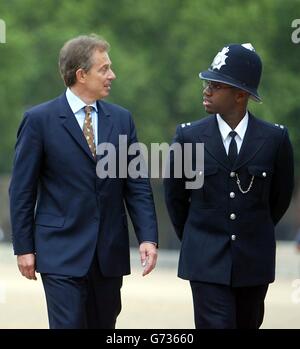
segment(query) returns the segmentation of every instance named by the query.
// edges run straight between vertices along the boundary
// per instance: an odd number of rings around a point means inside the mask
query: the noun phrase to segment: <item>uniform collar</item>
[[[218,126],[222,137],[223,143],[229,135],[229,134],[232,130],[230,126],[225,122],[219,114],[216,114],[216,115]],[[242,140],[243,140],[247,129],[248,123],[249,118],[248,111],[246,111],[245,115],[234,130],[240,138]]]

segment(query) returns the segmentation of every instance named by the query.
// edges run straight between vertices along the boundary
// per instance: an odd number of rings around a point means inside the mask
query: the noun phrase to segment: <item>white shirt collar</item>
[[[249,118],[248,111],[246,111],[245,115],[234,130],[240,138],[242,141],[244,137],[247,129],[248,121]],[[232,130],[230,126],[225,122],[219,114],[216,115],[219,128],[223,141],[224,143],[225,139],[229,136],[229,134]]]
[[[79,97],[72,92],[70,88],[67,88],[66,93],[66,97],[71,109],[75,115],[78,111],[79,111],[86,106],[86,103],[82,101]],[[94,107],[97,112],[97,105],[96,100],[93,104],[89,104]]]

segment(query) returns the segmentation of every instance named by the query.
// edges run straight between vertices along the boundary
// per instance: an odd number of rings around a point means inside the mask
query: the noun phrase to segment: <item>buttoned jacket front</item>
[[[204,178],[204,183],[201,189],[185,189],[186,178],[174,178],[173,170],[174,158],[172,151],[170,158],[171,177],[164,180],[166,202],[171,220],[178,236],[182,241],[178,273],[179,277],[190,280],[237,286],[250,286],[267,284],[274,280],[275,268],[275,239],[274,228],[289,206],[293,188],[293,153],[286,128],[259,120],[249,113],[248,127],[237,159],[233,166],[230,165],[218,127],[215,114],[194,123],[178,125],[174,141],[181,144],[192,143],[194,152],[192,157],[193,167],[196,168],[195,143],[204,143]]]

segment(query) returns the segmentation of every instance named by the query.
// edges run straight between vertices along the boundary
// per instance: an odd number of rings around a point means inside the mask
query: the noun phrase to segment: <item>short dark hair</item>
[[[66,42],[60,51],[59,58],[59,67],[60,73],[64,81],[66,86],[69,87],[76,83],[76,71],[81,68],[86,71],[90,69],[93,63],[91,57],[95,51],[106,52],[108,51],[110,47],[109,43],[100,37],[95,34],[89,35],[82,35],[74,38]]]

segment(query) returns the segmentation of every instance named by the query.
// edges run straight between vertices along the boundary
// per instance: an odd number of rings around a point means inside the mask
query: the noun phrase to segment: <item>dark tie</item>
[[[93,107],[91,106],[85,106],[84,108],[85,112],[85,116],[83,128],[83,132],[90,149],[92,154],[93,154],[94,158],[96,157],[96,151],[94,134],[93,130],[91,114]]]
[[[229,135],[231,138],[230,144],[229,146],[228,157],[231,164],[232,165],[233,165],[236,159],[238,154],[237,151],[237,144],[235,140],[235,136],[238,134],[234,131],[231,131],[229,134]]]

